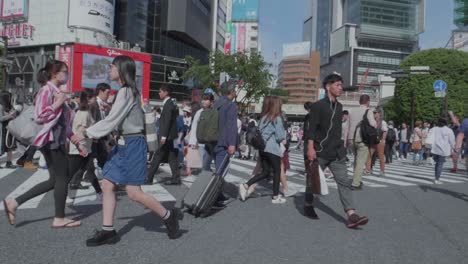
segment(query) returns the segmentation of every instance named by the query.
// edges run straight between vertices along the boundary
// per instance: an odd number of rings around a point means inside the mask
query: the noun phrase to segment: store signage
[[[23,39],[28,39],[33,40],[34,38],[35,26],[31,25],[27,23],[19,23],[15,24],[9,24],[3,25],[1,32],[1,36],[4,37],[8,37],[9,39],[8,45],[20,45],[20,40]]]
[[[113,57],[117,56],[122,55],[119,51],[111,49],[108,49],[107,52],[108,56]]]
[[[27,15],[27,9],[28,5],[27,0],[1,0],[0,7],[1,8],[0,17],[1,20],[16,19],[25,19]]]

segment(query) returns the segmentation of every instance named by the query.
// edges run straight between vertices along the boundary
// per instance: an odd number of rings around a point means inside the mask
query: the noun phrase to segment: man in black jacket
[[[148,170],[146,184],[150,185],[153,184],[154,176],[158,169],[161,162],[167,158],[171,170],[172,176],[169,180],[165,181],[165,185],[180,185],[181,183],[177,157],[178,157],[178,150],[174,146],[174,139],[178,138],[177,121],[177,117],[179,114],[178,108],[175,102],[170,98],[171,92],[170,88],[166,86],[162,86],[159,91],[159,95],[163,102],[163,107],[159,121],[159,129],[160,145],[153,159],[150,163]]]
[[[342,138],[342,118],[343,106],[336,100],[342,93],[342,79],[340,75],[336,74],[330,74],[324,79],[323,86],[326,90],[328,96],[323,99],[318,101],[312,105],[309,116],[308,129],[305,133],[307,140],[307,158],[312,161],[317,160],[322,169],[329,168],[332,172],[337,183],[340,200],[348,217],[348,221],[346,225],[349,228],[355,228],[368,222],[368,218],[357,215],[354,208],[351,185],[351,181],[347,176],[346,152]],[[314,218],[319,218],[307,214],[312,212],[315,214],[313,207],[313,195],[310,193],[306,193],[304,215]]]

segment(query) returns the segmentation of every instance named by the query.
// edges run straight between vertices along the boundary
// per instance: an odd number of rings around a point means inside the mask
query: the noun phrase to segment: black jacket
[[[161,115],[159,122],[160,127],[159,128],[159,137],[164,137],[168,140],[172,140],[177,138],[178,136],[177,121],[177,116],[179,115],[179,111],[177,106],[175,102],[171,99],[168,99],[164,105],[162,110]]]
[[[345,158],[346,153],[343,140],[341,139],[342,135],[342,111],[343,109],[342,104],[337,101],[332,103],[327,96],[325,98],[314,103],[311,108],[308,121],[308,129],[304,132],[306,139],[314,141],[314,147],[318,157],[331,161]]]

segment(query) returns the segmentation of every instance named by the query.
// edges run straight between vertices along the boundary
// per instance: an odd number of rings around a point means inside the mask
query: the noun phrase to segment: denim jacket
[[[278,116],[274,122],[272,122],[263,117],[260,122],[259,127],[261,131],[262,137],[266,141],[266,146],[264,151],[275,155],[281,157],[283,156],[280,149],[279,143],[286,139],[286,134],[281,117]]]

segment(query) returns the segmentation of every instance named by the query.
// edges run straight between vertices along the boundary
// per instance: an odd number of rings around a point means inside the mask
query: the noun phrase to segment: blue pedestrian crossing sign
[[[438,80],[434,82],[433,87],[436,93],[437,92],[445,92],[447,88],[447,83],[445,81],[441,80]]]

